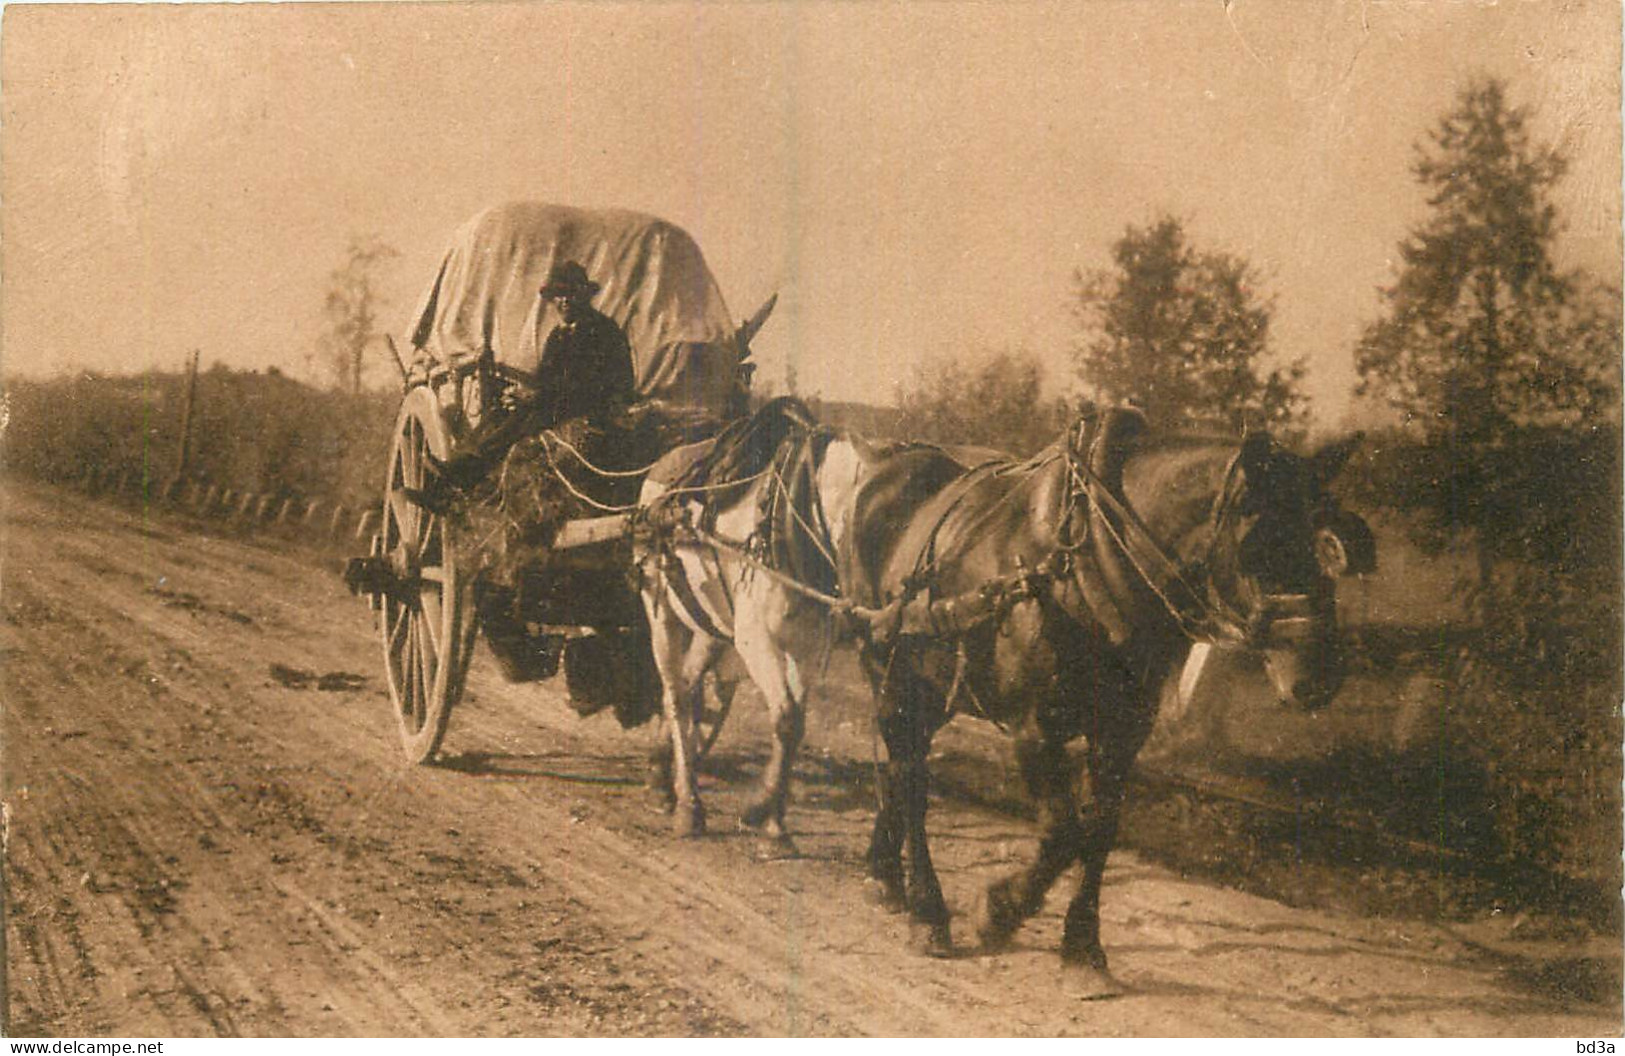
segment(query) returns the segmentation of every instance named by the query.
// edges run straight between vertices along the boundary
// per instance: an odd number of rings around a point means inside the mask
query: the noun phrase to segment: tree
[[[909,431],[916,437],[942,443],[984,446],[1026,455],[1051,443],[1064,425],[1068,411],[1064,399],[1043,397],[1043,369],[1037,358],[1029,352],[1007,350],[973,360],[956,357],[928,368],[916,367],[909,382],[898,388],[896,402]]]
[[[1299,389],[1304,370],[1301,360],[1267,370],[1272,302],[1257,298],[1258,278],[1244,258],[1217,251],[1200,252],[1188,245],[1181,220],[1164,215],[1146,228],[1130,226],[1112,248],[1114,267],[1077,274],[1076,314],[1084,334],[1075,351],[1078,374],[1087,390],[1104,402],[1130,402],[1140,407],[1154,426],[1175,429],[1217,425],[1234,432],[1261,427],[1294,431],[1302,427],[1306,402]]]
[[[1381,291],[1386,314],[1366,329],[1356,356],[1361,392],[1381,394],[1428,442],[1499,444],[1528,427],[1566,427],[1597,419],[1613,401],[1608,376],[1619,354],[1617,294],[1589,284],[1578,273],[1559,273],[1551,249],[1560,226],[1549,193],[1566,171],[1567,161],[1556,149],[1532,142],[1526,109],[1509,105],[1503,81],[1481,77],[1470,83],[1416,151],[1411,171],[1426,191],[1430,214],[1399,246],[1402,268],[1395,282]]]
[[[1402,268],[1393,284],[1381,290],[1385,313],[1367,327],[1356,353],[1361,393],[1378,395],[1399,411],[1419,441],[1416,478],[1393,496],[1422,517],[1420,539],[1442,545],[1462,530],[1472,531],[1477,555],[1476,600],[1485,624],[1506,619],[1537,599],[1549,613],[1565,579],[1583,567],[1595,571],[1591,542],[1575,535],[1580,509],[1600,501],[1618,507],[1605,480],[1600,491],[1584,468],[1613,461],[1617,444],[1617,395],[1613,384],[1621,349],[1619,294],[1577,272],[1560,272],[1552,253],[1560,222],[1549,195],[1567,168],[1563,154],[1532,139],[1527,109],[1511,105],[1502,81],[1482,77],[1470,82],[1416,150],[1411,172],[1427,193],[1428,215],[1399,246]],[[1498,565],[1509,582],[1498,591]]]
[[[367,347],[380,336],[376,329],[377,315],[384,302],[376,289],[377,272],[385,262],[399,256],[398,251],[375,235],[354,236],[349,241],[343,263],[330,273],[324,309],[326,324],[319,346],[338,387],[359,394],[361,390]]]

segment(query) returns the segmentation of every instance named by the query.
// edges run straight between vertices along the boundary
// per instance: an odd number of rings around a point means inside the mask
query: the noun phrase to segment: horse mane
[[[754,414],[731,423],[715,439],[707,452],[674,477],[667,494],[696,493],[706,510],[703,520],[713,519],[718,511],[744,499],[758,484],[756,529],[744,544],[761,560],[814,589],[832,593],[837,583],[837,571],[819,535],[828,531],[817,496],[816,471],[825,450],[837,432],[820,424],[803,401],[790,395],[772,399]]]
[[[689,466],[673,483],[673,488],[692,488],[702,486],[720,486],[730,497],[733,493],[729,485],[737,483],[741,486],[765,470],[785,439],[796,432],[809,432],[818,428],[818,423],[804,402],[793,396],[782,396],[772,400],[751,416],[733,421],[718,434],[709,452]]]
[[[773,462],[774,478],[766,483],[760,501],[756,543],[769,564],[807,586],[829,595],[838,590],[838,569],[827,545],[829,528],[819,497],[816,477],[824,452],[837,433],[825,427],[802,432],[793,442],[782,444]]]
[[[1149,429],[1145,415],[1137,409],[1126,407],[1116,407],[1102,412],[1087,453],[1090,469],[1106,486],[1112,494],[1120,497],[1122,493],[1124,466]]]

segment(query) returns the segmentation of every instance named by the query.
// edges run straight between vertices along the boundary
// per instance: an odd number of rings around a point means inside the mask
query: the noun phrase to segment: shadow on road
[[[539,778],[597,785],[624,786],[640,786],[645,782],[642,773],[627,772],[636,766],[635,761],[619,755],[586,755],[574,752],[565,754],[543,753],[523,754],[467,751],[439,758],[434,765],[442,769],[484,777]],[[562,758],[567,758],[581,769],[561,770],[551,764]]]

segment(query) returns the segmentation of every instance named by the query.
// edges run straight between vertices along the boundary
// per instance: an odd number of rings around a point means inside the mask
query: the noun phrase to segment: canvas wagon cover
[[[412,346],[439,363],[457,365],[474,360],[488,345],[500,363],[533,372],[547,335],[558,321],[557,310],[537,293],[555,262],[576,259],[602,288],[592,303],[624,328],[632,348],[639,395],[723,414],[740,359],[734,324],[697,244],[683,229],[655,217],[627,210],[589,210],[538,202],[515,202],[492,207],[460,227],[413,319]]]

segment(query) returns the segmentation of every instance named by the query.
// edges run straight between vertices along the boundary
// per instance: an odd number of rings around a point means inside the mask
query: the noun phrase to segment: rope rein
[[[1031,462],[1032,471],[957,533],[960,540],[971,539],[1019,494],[1035,486],[1041,470],[1064,458],[1069,487],[1054,530],[1059,545],[1031,570],[1019,562],[1016,574],[997,578],[968,593],[988,602],[988,615],[1002,622],[1012,604],[1031,597],[1065,574],[1085,540],[1067,542],[1068,529],[1081,501],[1087,498],[1099,516],[1094,518],[1187,637],[1195,641],[1246,640],[1246,622],[1221,604],[1216,605],[1186,578],[1183,568],[1161,549],[1152,533],[1131,507],[1119,500],[1101,478],[1069,447]],[[672,487],[649,503],[606,504],[586,493],[566,475],[553,453],[555,447],[565,451],[591,473],[609,480],[646,476],[656,463],[629,470],[608,470],[593,463],[574,445],[550,430],[540,434],[553,474],[572,496],[594,510],[607,514],[631,513],[639,521],[651,523],[650,513],[662,507],[671,508],[681,499],[735,489],[771,476],[778,502],[792,493],[779,459],[743,478]],[[686,510],[669,527],[718,550],[730,553],[789,591],[819,603],[839,614],[860,612],[872,618],[882,611],[862,608],[846,598],[811,587],[767,563],[751,540],[731,541],[693,523]],[[926,591],[948,555],[937,551],[938,537],[965,500],[981,483],[1009,473],[1017,467],[987,462],[967,470],[967,477],[975,476],[948,505],[932,529],[914,571],[904,583],[904,604]],[[1208,558],[1217,546],[1223,523],[1233,504],[1234,459],[1209,517]],[[790,500],[786,503],[789,518],[833,570],[840,566],[821,534]],[[1182,606],[1166,587],[1176,585],[1190,602]],[[963,656],[954,680],[956,687],[962,683]]]
[[[592,462],[577,448],[553,430],[544,430],[540,435],[544,448],[548,448],[550,460],[553,456],[549,444],[555,444],[567,451],[582,465],[597,476],[608,479],[625,479],[644,476],[661,460],[657,459],[642,467],[628,470],[610,470],[599,467]]]
[[[1140,577],[1161,602],[1186,636],[1195,641],[1246,640],[1245,622],[1212,604],[1186,579],[1180,566],[1162,551],[1150,530],[1129,506],[1117,499],[1093,471],[1069,460],[1068,468],[1076,484],[1096,505],[1097,511],[1109,511],[1123,522],[1122,530],[1104,515],[1097,518]],[[1165,577],[1180,585],[1199,611],[1195,617],[1173,600],[1163,588],[1162,581],[1148,570],[1142,557],[1147,549],[1152,563],[1160,564]],[[1224,515],[1231,505],[1225,500],[1234,471],[1233,461],[1210,519],[1209,558],[1216,546]],[[1144,540],[1144,546],[1133,546],[1126,533],[1130,528]]]

